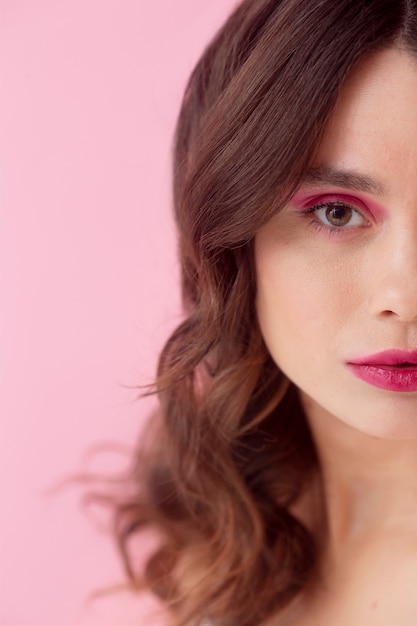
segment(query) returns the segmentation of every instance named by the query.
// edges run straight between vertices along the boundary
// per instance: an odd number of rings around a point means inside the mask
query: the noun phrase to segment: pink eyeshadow
[[[293,197],[290,202],[294,205],[297,210],[302,210],[314,203],[324,201],[329,198],[339,198],[351,204],[358,205],[358,209],[362,204],[365,210],[366,208],[375,218],[386,217],[387,211],[383,206],[374,200],[360,193],[350,194],[347,190],[329,189],[316,189],[306,190],[305,188],[298,191]]]

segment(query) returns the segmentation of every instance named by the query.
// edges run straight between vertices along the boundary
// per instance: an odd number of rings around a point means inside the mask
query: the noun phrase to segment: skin
[[[399,623],[405,626],[417,623],[417,601],[413,581],[417,580],[417,392],[396,392],[379,389],[355,377],[345,364],[348,360],[395,348],[408,350],[417,349],[417,60],[407,52],[395,48],[376,53],[356,68],[345,84],[317,152],[316,164],[354,172],[372,179],[375,188],[359,191],[351,186],[306,182],[283,212],[273,218],[256,236],[257,312],[263,336],[274,361],[297,387],[317,446],[322,474],[300,507],[300,516],[315,534],[320,545],[322,578],[307,598],[303,611],[287,623],[313,626]],[[347,199],[358,210],[345,213],[347,224],[330,233],[324,210],[306,215],[301,213],[310,197],[328,200]]]

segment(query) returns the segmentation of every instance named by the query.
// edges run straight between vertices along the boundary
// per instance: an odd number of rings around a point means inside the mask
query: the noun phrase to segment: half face
[[[398,49],[390,49],[376,54],[362,63],[345,84],[326,130],[313,167],[289,204],[258,233],[255,240],[255,262],[257,277],[257,311],[261,329],[268,348],[278,366],[299,389],[306,410],[331,415],[359,430],[378,437],[417,438],[417,59]]]

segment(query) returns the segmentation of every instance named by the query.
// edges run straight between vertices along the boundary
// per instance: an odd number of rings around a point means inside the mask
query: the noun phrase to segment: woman
[[[117,534],[134,588],[143,585],[133,571],[134,556],[125,548],[132,534],[147,525],[157,531],[161,544],[148,563],[144,582],[169,604],[175,626],[195,626],[206,620],[214,626],[392,625],[394,618],[403,626],[417,623],[417,600],[413,591],[417,570],[417,1],[407,0],[243,0],[205,52],[187,86],[176,135],[174,178],[175,215],[178,227],[185,319],[167,342],[160,359],[156,388],[160,402],[160,420],[146,456],[138,454],[130,477],[135,493],[117,506]]]

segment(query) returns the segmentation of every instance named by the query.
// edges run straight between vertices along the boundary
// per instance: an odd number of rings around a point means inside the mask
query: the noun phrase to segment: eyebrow
[[[327,185],[333,185],[351,189],[355,191],[359,191],[371,193],[375,195],[382,195],[385,193],[384,186],[378,181],[370,177],[354,171],[339,169],[326,165],[320,164],[309,169],[304,175],[301,182],[311,184],[314,186]]]

